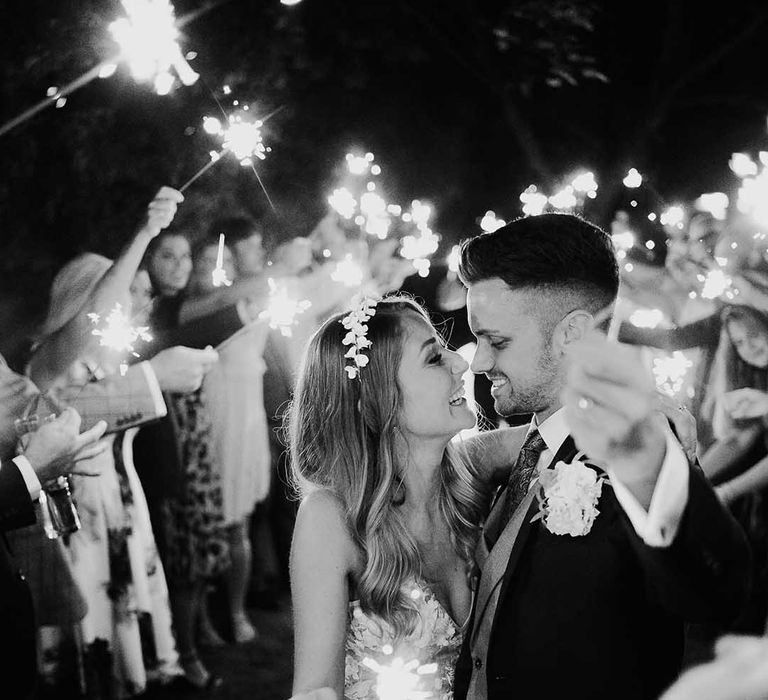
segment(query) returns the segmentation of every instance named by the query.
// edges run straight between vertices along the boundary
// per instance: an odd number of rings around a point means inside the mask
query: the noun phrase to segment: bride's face
[[[467,362],[457,353],[446,348],[432,326],[413,313],[413,318],[408,320],[401,363],[397,374],[403,401],[399,425],[401,431],[407,438],[424,439],[443,438],[447,441],[462,430],[475,426],[476,417],[464,397],[463,375],[468,368]]]

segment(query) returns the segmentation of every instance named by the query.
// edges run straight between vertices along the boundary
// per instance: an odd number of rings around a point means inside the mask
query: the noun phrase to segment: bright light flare
[[[763,227],[768,226],[768,168],[764,167],[761,172],[754,177],[744,177],[737,193],[737,207],[739,211],[749,216],[759,225]]]
[[[611,237],[615,247],[618,251],[623,251],[625,252],[630,249],[635,245],[636,239],[635,233],[628,229],[611,235]]]
[[[674,205],[667,208],[660,216],[660,222],[663,226],[676,227],[682,229],[685,216],[684,209],[678,205]]]
[[[127,16],[114,21],[108,27],[114,39],[121,46],[121,57],[127,62],[134,77],[141,81],[153,81],[157,94],[168,94],[175,81],[171,68],[184,85],[193,85],[200,76],[190,67],[178,44],[179,33],[175,23],[174,8],[168,0],[122,0],[122,4]]]
[[[561,210],[569,210],[574,208],[578,205],[578,201],[575,195],[573,186],[569,185],[548,198],[549,203],[556,209]]]
[[[705,276],[700,276],[703,283],[703,287],[701,293],[701,297],[705,299],[713,299],[721,297],[729,291],[732,284],[732,279],[721,269],[718,268],[710,270]]]
[[[687,372],[694,364],[680,351],[675,351],[672,355],[662,358],[654,358],[652,371],[654,376],[657,388],[673,397],[679,392],[684,383]]]
[[[725,220],[728,206],[729,206],[729,198],[725,193],[719,192],[704,193],[695,201],[694,205],[698,210],[709,213],[716,219],[721,221]]]
[[[349,153],[346,156],[347,167],[350,173],[354,175],[362,175],[368,172],[374,159],[373,153],[368,153],[364,156],[359,156]]]
[[[577,175],[571,182],[571,186],[575,192],[588,195],[597,193],[598,188],[598,184],[593,173],[591,172],[585,172]]]
[[[131,320],[123,310],[121,304],[117,303],[105,318],[102,326],[92,329],[91,334],[99,338],[99,345],[120,353],[129,353],[138,358],[133,345],[139,340],[147,342],[152,340],[152,335],[148,332],[149,328],[145,326],[131,326]],[[102,317],[97,313],[89,313],[88,317],[94,325],[99,325]]]
[[[631,189],[639,188],[642,184],[643,180],[642,176],[636,168],[630,168],[627,174],[623,180],[623,184],[628,188]]]
[[[459,245],[454,245],[451,249],[450,253],[447,257],[447,263],[449,271],[453,273],[459,273],[460,254],[461,246]]]
[[[548,203],[548,199],[546,195],[539,192],[535,185],[530,185],[524,192],[520,194],[519,199],[523,203],[522,210],[525,215],[532,216],[542,215]]]
[[[351,254],[346,254],[343,260],[338,261],[331,275],[331,279],[336,282],[344,284],[347,287],[358,287],[362,285],[364,274],[362,267],[354,260]]]
[[[497,218],[495,212],[491,210],[488,210],[480,221],[480,227],[485,232],[493,232],[506,225],[506,221],[503,219]]]
[[[751,177],[757,175],[758,169],[757,165],[750,156],[744,153],[733,153],[728,165],[734,174],[741,178]]]
[[[279,330],[284,337],[292,337],[292,329],[298,322],[296,317],[311,307],[311,302],[307,300],[296,300],[291,297],[285,284],[277,284],[273,278],[268,278],[269,294],[267,306],[259,315],[259,319],[267,321],[270,328]]]
[[[436,674],[438,665],[434,663],[421,665],[418,660],[406,662],[401,657],[395,657],[389,665],[381,664],[366,656],[361,663],[376,673],[376,692],[379,700],[426,700],[435,696],[432,691],[418,689],[423,676]]]
[[[354,217],[357,207],[357,201],[348,189],[343,187],[334,190],[331,196],[328,197],[328,202],[332,208],[344,218],[348,220]]]
[[[641,328],[657,328],[664,319],[664,313],[659,309],[638,309],[632,313],[629,319],[630,323],[636,327]]]

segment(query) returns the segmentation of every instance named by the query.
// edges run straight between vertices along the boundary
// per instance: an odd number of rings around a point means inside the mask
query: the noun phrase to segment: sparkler
[[[530,185],[519,197],[523,205],[522,210],[524,214],[531,216],[536,216],[543,213],[548,203],[548,198],[545,194],[538,192],[536,185]]]
[[[699,282],[703,282],[703,287],[701,293],[701,297],[705,299],[714,299],[725,295],[732,299],[733,294],[730,290],[732,285],[732,278],[726,275],[724,271],[719,268],[711,269],[706,275],[698,275]]]
[[[632,313],[629,319],[630,323],[639,328],[656,328],[664,319],[664,313],[659,309],[639,309]]]
[[[309,300],[298,301],[290,297],[287,287],[283,284],[277,284],[273,278],[268,278],[269,296],[266,308],[259,315],[259,319],[267,321],[270,328],[280,330],[282,335],[286,337],[292,337],[292,327],[298,323],[297,316],[312,306]]]
[[[97,78],[107,78],[115,73],[118,63],[123,57],[119,54],[95,66],[82,75],[59,88],[50,88],[46,97],[17,116],[0,126],[0,136],[15,128],[51,105],[63,106],[67,96]],[[177,29],[206,14],[213,9],[231,0],[212,0],[206,5],[195,11],[189,13],[178,20],[175,25]]]
[[[679,392],[683,385],[687,371],[694,364],[680,351],[675,351],[672,355],[662,358],[655,358],[653,361],[653,372],[657,388],[670,396],[674,396]]]
[[[226,272],[223,266],[223,257],[225,238],[225,234],[220,233],[219,238],[217,256],[216,265],[211,274],[212,276],[212,283],[214,287],[227,286],[232,286],[232,281],[227,278]]]
[[[341,283],[348,287],[356,287],[362,285],[364,274],[362,267],[354,260],[351,254],[347,254],[343,260],[337,262],[335,268],[331,274],[331,280]]]
[[[716,220],[725,220],[727,209],[729,205],[729,198],[725,193],[719,192],[702,194],[695,202],[695,207],[701,211],[710,213]]]
[[[630,189],[638,188],[642,185],[643,179],[641,174],[634,168],[630,168],[627,174],[623,180],[623,184]]]
[[[121,304],[117,303],[106,317],[102,328],[96,328],[91,331],[92,335],[99,337],[99,345],[119,353],[129,353],[135,357],[140,357],[135,351],[134,344],[139,340],[147,342],[152,340],[152,335],[148,332],[149,328],[145,326],[131,326],[131,319],[123,312]],[[88,317],[93,324],[98,325],[102,319],[99,313],[89,313]],[[124,375],[127,370],[127,365],[123,360],[120,364],[120,372]]]
[[[416,659],[406,663],[401,657],[395,657],[390,665],[383,665],[366,656],[362,663],[377,674],[376,690],[379,700],[427,700],[435,695],[429,691],[419,690],[418,686],[424,676],[436,674],[437,664],[433,663],[421,665]]]
[[[175,83],[175,78],[171,71],[172,67],[183,84],[188,86],[194,84],[200,76],[189,65],[182,53],[178,43],[179,33],[176,26],[173,7],[168,0],[122,0],[122,4],[127,16],[119,19],[110,24],[109,29],[114,39],[121,46],[121,58],[127,62],[134,77],[140,81],[153,81],[156,92],[161,95],[168,94]]]
[[[219,136],[224,144],[219,152],[210,152],[211,160],[180,187],[178,191],[183,192],[217,162],[226,152],[231,152],[239,161],[243,167],[253,167],[253,157],[264,160],[269,149],[264,145],[261,131],[263,120],[250,121],[244,114],[232,114],[227,117],[228,126],[226,128],[217,117],[205,117],[203,121],[203,128],[209,134]]]
[[[503,219],[497,218],[495,212],[491,210],[487,210],[480,222],[480,227],[485,232],[493,232],[506,225],[506,221]]]
[[[417,226],[417,235],[407,235],[402,238],[400,255],[404,258],[412,261],[413,266],[421,277],[428,277],[430,266],[429,258],[438,250],[440,237],[433,232],[428,223],[432,213],[432,207],[417,200],[413,200],[410,212],[403,215],[404,221],[408,213],[408,219]]]

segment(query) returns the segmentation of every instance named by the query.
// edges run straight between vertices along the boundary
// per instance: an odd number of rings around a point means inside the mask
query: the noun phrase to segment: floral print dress
[[[346,652],[344,700],[377,700],[382,697],[396,697],[417,700],[451,700],[453,696],[453,683],[455,666],[460,652],[467,621],[459,628],[428,586],[420,582],[413,582],[407,588],[408,594],[415,602],[419,620],[413,632],[403,639],[396,640],[393,629],[386,621],[365,613],[357,600],[349,604],[349,620],[345,648]]]

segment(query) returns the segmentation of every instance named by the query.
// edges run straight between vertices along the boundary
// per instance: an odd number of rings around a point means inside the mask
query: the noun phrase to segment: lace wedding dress
[[[357,600],[349,604],[349,619],[346,643],[345,682],[345,700],[451,700],[453,696],[453,681],[455,665],[459,654],[467,621],[459,628],[431,590],[423,583],[413,583],[407,589],[415,603],[420,618],[413,632],[397,642],[393,630],[387,622],[364,613]]]

